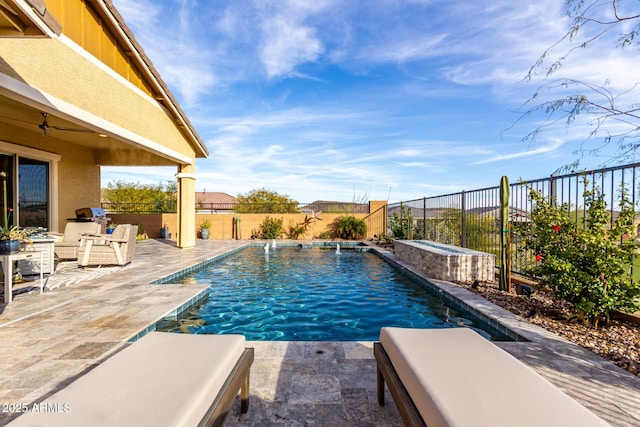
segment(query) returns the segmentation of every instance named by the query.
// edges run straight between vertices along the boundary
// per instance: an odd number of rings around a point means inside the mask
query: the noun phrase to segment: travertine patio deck
[[[171,241],[151,240],[138,242],[134,262],[123,269],[90,270],[79,274],[68,267],[49,281],[56,288],[40,296],[37,292],[18,295],[12,304],[0,306],[0,426],[16,416],[10,412],[11,404],[30,404],[64,386],[124,345],[133,336],[204,292],[205,287],[198,285],[149,285],[150,282],[241,246],[243,241],[199,241],[196,248],[179,251]],[[306,425],[311,426],[389,426],[402,425],[391,398],[383,409],[376,402],[375,366],[371,343],[342,342],[336,343],[252,342],[256,355],[251,377],[251,400],[249,413],[240,417],[236,406],[227,420],[226,426]],[[528,364],[613,425],[640,426],[640,380],[606,361],[533,326],[484,301],[471,298],[470,303],[517,329],[533,341],[525,343],[502,343],[498,344]],[[473,355],[469,355],[469,363],[473,363]]]

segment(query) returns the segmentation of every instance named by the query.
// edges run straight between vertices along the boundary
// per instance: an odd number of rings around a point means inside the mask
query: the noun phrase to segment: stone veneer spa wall
[[[397,258],[423,271],[430,277],[441,280],[456,282],[471,283],[476,280],[491,283],[495,282],[495,255],[478,251],[444,244],[425,240],[408,241],[404,240],[395,240],[395,253]]]

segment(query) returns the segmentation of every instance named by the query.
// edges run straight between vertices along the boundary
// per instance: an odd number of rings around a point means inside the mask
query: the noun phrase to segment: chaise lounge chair
[[[565,427],[608,426],[606,423],[527,366],[474,331],[466,328],[444,329],[423,329],[381,328],[380,342],[374,343],[374,354],[377,362],[378,398],[379,405],[384,405],[384,387],[386,383],[406,426],[458,426],[527,427],[552,426]]]
[[[78,266],[99,265],[125,265],[131,262],[134,254],[138,227],[127,224],[118,224],[112,234],[87,235],[83,235],[81,239],[82,243],[78,251]]]
[[[249,375],[254,356],[253,348],[245,348],[245,338],[240,335],[195,335],[152,332],[108,359],[63,389],[36,405],[40,412],[31,411],[15,419],[9,426],[85,427],[118,426],[221,426],[240,391],[242,414],[248,410],[249,398]]]
[[[78,257],[78,250],[81,244],[81,238],[83,234],[98,234],[101,230],[101,225],[96,222],[70,222],[65,225],[64,233],[61,241],[55,242],[54,246],[55,258],[62,260],[76,260]]]

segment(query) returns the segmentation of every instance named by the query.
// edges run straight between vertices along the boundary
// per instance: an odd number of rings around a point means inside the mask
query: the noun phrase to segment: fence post
[[[467,236],[466,229],[466,201],[465,192],[464,190],[460,193],[461,195],[461,247],[466,247],[466,234]]]
[[[549,188],[550,193],[549,198],[550,196],[550,202],[551,206],[556,206],[556,201],[557,191],[556,178],[554,174],[551,174],[550,179],[550,190]]]
[[[427,240],[426,229],[426,197],[424,197],[423,200],[423,227],[422,238],[426,240]]]
[[[403,202],[400,202],[400,228],[404,223],[404,211]],[[408,226],[406,230],[406,235],[408,238],[409,231]]]

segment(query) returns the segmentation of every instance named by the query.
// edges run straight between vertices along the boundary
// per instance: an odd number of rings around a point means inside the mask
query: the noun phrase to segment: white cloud
[[[565,143],[565,141],[559,140],[554,140],[542,146],[534,148],[529,148],[525,150],[502,154],[495,154],[487,158],[472,163],[476,165],[491,163],[494,163],[502,161],[537,156],[544,154],[549,154],[557,152]]]

